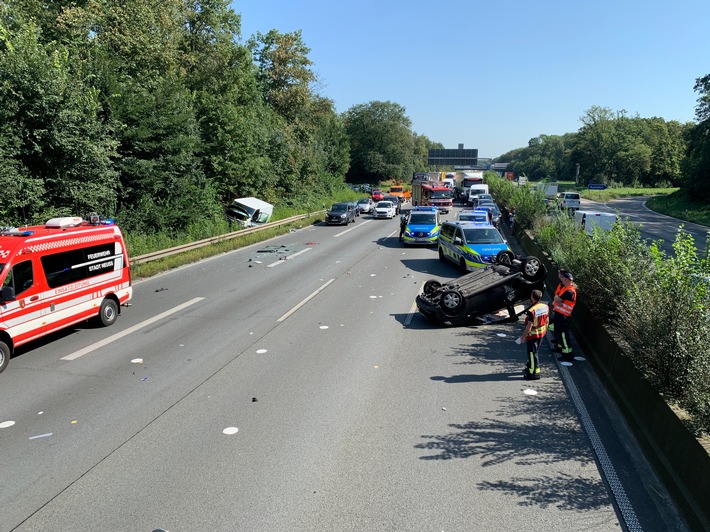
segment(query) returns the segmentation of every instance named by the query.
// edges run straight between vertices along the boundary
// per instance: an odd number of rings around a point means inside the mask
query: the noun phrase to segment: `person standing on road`
[[[541,303],[542,293],[539,289],[531,292],[531,299],[532,305],[526,312],[525,327],[522,334],[517,343],[526,345],[527,362],[522,374],[526,380],[536,380],[540,379],[539,359],[538,354],[542,338],[544,338],[547,331],[549,319],[549,309],[548,305]]]
[[[404,213],[400,215],[400,224],[399,241],[402,242],[403,240],[403,235],[405,231],[407,224],[407,215],[408,214]]]
[[[564,361],[571,361],[573,358],[573,351],[569,333],[569,324],[573,310],[577,300],[576,286],[574,283],[574,276],[568,271],[564,269],[559,269],[558,276],[560,282],[556,288],[552,304],[552,324],[550,328],[554,335],[553,342],[553,348],[561,353],[560,359]]]

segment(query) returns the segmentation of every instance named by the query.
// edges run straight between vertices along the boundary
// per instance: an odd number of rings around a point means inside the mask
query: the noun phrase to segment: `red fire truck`
[[[98,215],[92,215],[88,222],[79,217],[52,218],[45,225],[0,229],[0,373],[4,370],[16,347],[63,328],[94,317],[102,326],[109,326],[117,320],[121,305],[126,304],[133,295],[128,256],[121,230],[111,222],[101,220]]]
[[[443,213],[448,213],[453,205],[453,191],[449,188],[440,182],[434,181],[414,181],[412,184],[412,201],[415,206],[435,206]]]

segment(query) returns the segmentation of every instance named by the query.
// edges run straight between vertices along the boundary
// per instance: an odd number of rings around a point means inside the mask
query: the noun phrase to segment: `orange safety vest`
[[[571,291],[574,297],[571,301],[563,299],[561,303],[557,304],[553,302],[553,311],[568,317],[571,316],[574,307],[576,303],[577,297],[576,288],[572,284],[566,287],[562,284],[559,284],[555,291],[555,296],[562,297],[562,294],[567,291]]]
[[[527,336],[527,339],[535,339],[544,337],[546,333],[549,320],[549,306],[539,302],[528,309],[533,315],[532,326]]]

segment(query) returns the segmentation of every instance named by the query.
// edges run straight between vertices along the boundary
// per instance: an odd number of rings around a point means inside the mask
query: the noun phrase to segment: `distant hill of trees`
[[[681,193],[696,202],[710,202],[710,86],[710,75],[696,80],[695,89],[699,94],[696,116],[698,123],[669,121],[656,117],[652,118],[630,117],[624,111],[614,112],[607,108],[592,106],[581,118],[582,126],[578,132],[561,135],[541,135],[530,140],[528,146],[513,150],[500,156],[495,162],[509,162],[508,169],[518,174],[524,174],[533,180],[576,180],[581,187],[593,183],[629,187],[681,187]]]

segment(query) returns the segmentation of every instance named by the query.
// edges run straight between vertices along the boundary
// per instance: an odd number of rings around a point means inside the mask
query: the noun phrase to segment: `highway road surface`
[[[406,248],[398,242],[398,220],[377,220],[365,214],[347,228],[317,225],[136,283],[133,300],[112,328],[81,325],[21,349],[0,378],[0,531],[40,531],[364,531],[540,531],[687,530],[683,521],[580,351],[572,366],[560,366],[546,343],[540,355],[544,378],[533,383],[522,380],[523,348],[513,343],[524,325],[516,322],[449,328],[429,324],[415,311],[414,298],[428,278],[451,279],[460,275],[454,266],[439,262],[435,248]]]

